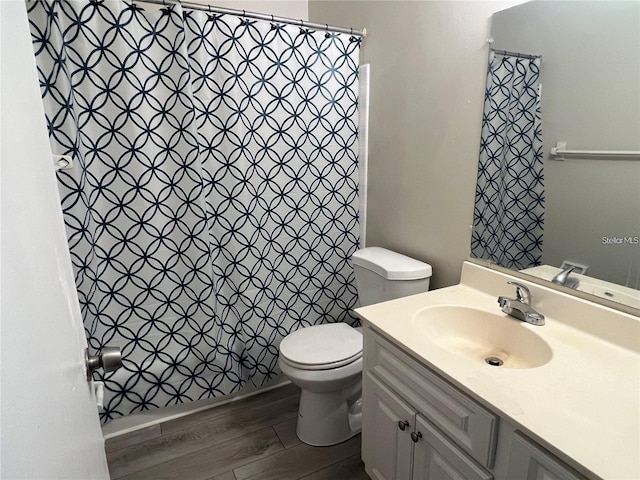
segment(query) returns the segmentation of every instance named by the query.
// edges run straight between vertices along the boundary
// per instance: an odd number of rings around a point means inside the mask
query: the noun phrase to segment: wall
[[[604,243],[602,237],[638,237],[640,231],[640,161],[603,159],[570,159],[560,162],[549,160],[548,153],[557,141],[566,141],[569,149],[640,150],[640,1],[579,1],[563,2],[540,1],[525,4],[496,15],[492,30],[496,48],[542,55],[542,100],[546,201],[543,263],[559,267],[564,259],[590,265],[588,275],[635,288],[640,288],[640,246],[636,243]]]
[[[309,0],[309,21],[367,29],[367,35],[362,48],[361,63],[371,63],[367,244],[387,247],[430,263],[433,267],[432,287],[437,288],[459,283],[462,263],[470,253],[470,227],[472,221],[488,50],[489,22],[493,12],[521,2],[511,1],[341,1]]]

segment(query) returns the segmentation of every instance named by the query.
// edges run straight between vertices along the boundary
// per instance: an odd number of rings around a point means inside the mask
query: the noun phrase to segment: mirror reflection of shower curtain
[[[59,171],[58,177],[78,292],[90,348],[95,351],[107,344],[122,346],[124,368],[99,378],[106,383],[103,421],[134,412],[233,393],[248,383],[258,387],[278,374],[278,346],[282,338],[299,327],[328,322],[358,323],[350,312],[357,300],[351,256],[358,247],[358,40],[345,35],[306,31],[293,26],[185,10],[178,4],[157,9],[117,1],[28,2],[29,15],[53,152],[74,155],[74,169]]]
[[[495,54],[492,50],[489,62],[483,119],[471,249],[472,257],[493,261],[497,265],[513,269],[521,269],[541,264],[542,254],[544,214],[544,187],[541,118],[540,58],[527,58]]]

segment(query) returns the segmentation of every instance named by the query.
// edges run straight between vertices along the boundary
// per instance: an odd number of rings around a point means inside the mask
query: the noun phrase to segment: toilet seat
[[[280,348],[281,359],[293,367],[305,370],[326,370],[338,368],[353,363],[362,357],[363,341],[361,333],[348,325],[343,323],[332,323],[312,326],[300,329],[290,334],[281,341]]]

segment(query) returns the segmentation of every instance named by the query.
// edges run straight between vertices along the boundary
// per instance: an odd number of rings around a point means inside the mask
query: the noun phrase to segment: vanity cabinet
[[[559,460],[532,442],[506,422],[502,422],[501,445],[498,450],[498,435],[499,417],[395,346],[370,328],[365,328],[365,346],[363,376],[363,401],[362,456],[368,474],[375,480],[446,480],[451,479],[484,480],[532,480],[542,478],[549,480],[577,480],[583,478]]]
[[[368,331],[365,335],[365,365],[363,373],[363,459],[370,475],[379,480],[464,478],[472,480],[489,480],[493,478],[487,469],[492,466],[497,435],[497,417],[427,369],[419,365],[409,357],[377,334]]]
[[[462,451],[436,429],[431,426],[426,418],[372,376],[367,379],[369,394],[367,398],[372,408],[365,409],[363,425],[371,425],[371,432],[364,428],[367,441],[363,441],[363,457],[371,475],[375,480],[410,479],[419,480],[431,478],[442,480],[465,478],[471,480],[492,480],[492,475],[480,468]]]

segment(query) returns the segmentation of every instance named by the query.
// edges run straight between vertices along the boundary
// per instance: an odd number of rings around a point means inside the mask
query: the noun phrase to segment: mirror
[[[544,226],[540,267],[519,270],[550,281],[564,264],[586,267],[585,275],[576,275],[578,268],[569,275],[577,281],[566,286],[640,309],[640,163],[640,121],[640,1],[573,1],[535,0],[495,13],[492,19],[492,49],[541,56],[540,74],[544,178]],[[574,155],[551,155],[558,142],[566,142],[566,149],[583,151]],[[629,154],[616,156],[621,151]]]

